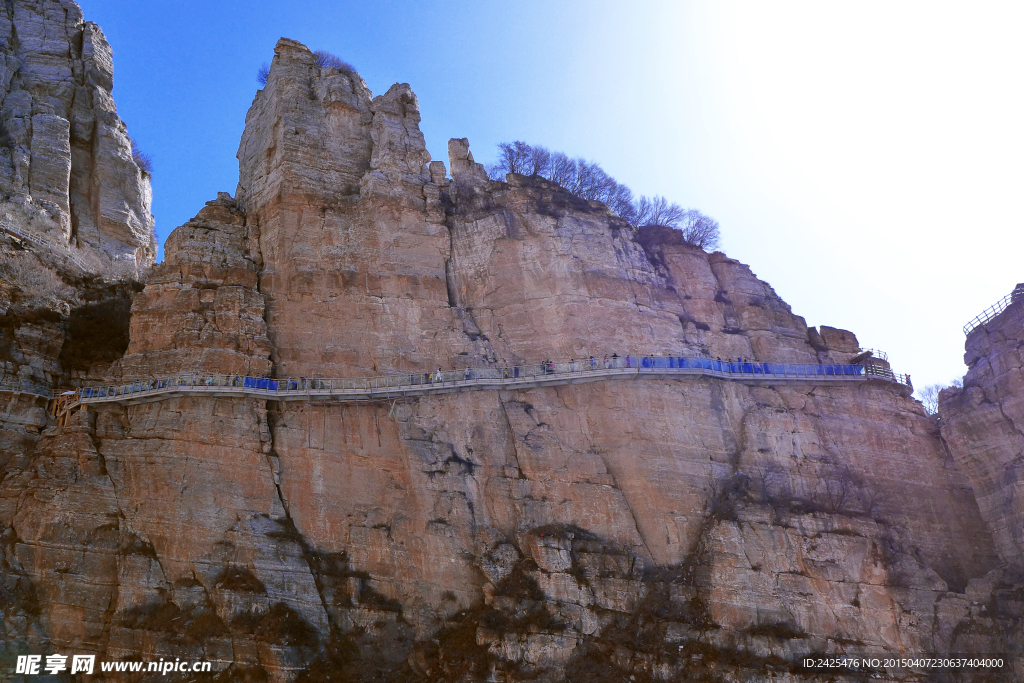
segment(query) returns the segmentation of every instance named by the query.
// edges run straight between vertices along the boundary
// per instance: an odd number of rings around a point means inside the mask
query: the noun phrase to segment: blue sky
[[[323,2],[80,0],[86,19],[100,24],[115,52],[115,100],[131,134],[154,161],[154,208],[159,242],[222,190],[234,193],[237,177],[236,152],[260,63],[271,60],[275,42],[282,35],[334,53],[354,65],[376,95],[396,82],[408,82],[419,96],[427,145],[435,159],[446,160],[447,139],[468,136],[477,161],[490,161],[498,142],[520,139],[594,160],[637,193],[660,194],[713,216],[721,222],[724,252],[746,263],[812,324],[853,329],[864,346],[886,349],[896,370],[911,373],[916,385],[947,381],[964,373],[962,325],[1023,280],[1024,232],[1017,203],[1024,178],[1023,11],[1019,3],[942,3],[700,2]]]

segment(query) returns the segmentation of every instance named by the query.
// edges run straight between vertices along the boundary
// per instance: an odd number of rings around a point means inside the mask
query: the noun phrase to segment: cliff
[[[138,168],[132,156],[132,145],[112,99],[113,65],[111,49],[98,25],[84,21],[80,8],[69,0],[15,0],[0,10],[0,105],[4,122],[0,147],[0,191],[4,195],[0,213],[9,221],[36,217],[39,231],[53,239],[93,250],[108,259],[125,259],[145,266],[155,258],[149,173]]]
[[[122,356],[128,345],[128,315],[136,285],[131,279],[152,262],[155,255],[149,176],[133,161],[131,144],[112,100],[113,67],[110,48],[97,25],[83,21],[81,10],[72,2],[13,0],[0,7],[0,395],[4,406],[0,422],[0,479],[8,483],[27,474],[38,460],[41,435],[50,424],[46,397],[55,387],[109,376],[110,364]],[[4,546],[0,603],[3,638],[0,650],[6,676],[8,657],[46,642],[49,636],[40,630],[38,595],[31,581],[27,581],[12,550],[16,536],[12,523],[17,500],[7,499],[0,528]]]
[[[797,657],[814,652],[995,652],[1006,646],[1019,616],[992,603],[1014,596],[1003,527],[1020,523],[979,492],[977,472],[952,460],[933,421],[898,383],[876,378],[843,386],[692,378],[627,380],[354,402],[187,396],[147,403],[86,405],[9,460],[0,484],[5,633],[22,648],[96,652],[107,658],[164,657],[212,661],[228,680],[349,677],[353,680],[746,680],[751,676],[800,680]],[[765,362],[848,363],[860,350],[852,332],[811,328],[746,266],[720,253],[706,254],[661,227],[634,229],[606,209],[535,177],[489,181],[463,139],[450,141],[448,170],[425,151],[416,96],[403,83],[374,98],[357,73],[318,66],[307,47],[281,39],[265,87],[252,102],[240,146],[237,196],[221,194],[173,234],[130,311],[130,341],[109,369],[109,377],[159,377],[182,372],[311,378],[506,366],[539,359],[635,354],[739,357]],[[923,680],[928,672],[886,671],[886,680]]]
[[[1024,569],[1024,447],[1024,361],[1020,350],[1024,343],[1024,297],[1015,297],[1006,309],[985,324],[975,327],[967,337],[965,359],[968,369],[961,389],[945,389],[941,395],[942,435],[961,469],[969,478],[976,492],[981,512],[992,530],[997,549],[1006,563]]]
[[[1005,569],[998,587],[999,597],[994,603],[1002,614],[1012,615],[1016,627],[1007,637],[1016,652],[1024,651],[1024,630],[1021,626],[1023,613],[1019,590],[1024,572],[1024,433],[1024,359],[1021,353],[1024,342],[1024,297],[1018,284],[1004,310],[968,333],[964,360],[969,369],[960,388],[949,388],[941,391],[939,406],[942,436],[959,470],[967,476],[974,490],[981,514],[991,532]]]

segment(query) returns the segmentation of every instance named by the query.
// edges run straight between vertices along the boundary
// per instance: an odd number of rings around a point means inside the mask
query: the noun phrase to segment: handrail
[[[0,377],[0,392],[17,393],[29,394],[48,399],[53,399],[53,392],[50,388],[29,380],[19,379],[8,377]]]
[[[985,325],[1002,312],[1010,305],[1020,300],[1024,300],[1024,282],[1016,285],[1013,291],[985,310],[965,325],[963,329],[965,335],[969,335],[977,327]]]
[[[169,398],[188,393],[257,397],[286,400],[317,397],[354,400],[440,393],[460,389],[482,389],[511,388],[609,379],[617,377],[700,375],[751,382],[780,381],[803,381],[821,383],[863,381],[871,377],[910,386],[909,376],[893,373],[889,368],[870,365],[816,365],[736,361],[676,356],[627,356],[622,357],[523,364],[501,368],[493,367],[419,373],[395,373],[387,375],[355,378],[313,378],[299,377],[277,378],[224,375],[193,372],[153,379],[136,379],[128,382],[81,387],[67,400],[62,401],[61,412],[67,412],[84,403],[123,402]]]
[[[74,253],[70,244],[58,241],[35,231],[24,227],[15,228],[0,222],[0,230],[7,233],[24,240],[46,248],[52,251],[60,252],[81,269],[88,272],[92,270],[81,257]]]
[[[865,348],[860,348],[857,355],[870,354],[873,358],[877,359],[888,362],[888,357],[886,352],[877,349]]]

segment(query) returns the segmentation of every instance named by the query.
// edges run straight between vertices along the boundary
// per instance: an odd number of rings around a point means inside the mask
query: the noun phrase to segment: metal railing
[[[42,398],[53,399],[53,392],[51,388],[29,380],[6,376],[0,378],[0,392],[31,394]]]
[[[876,349],[864,348],[860,348],[857,355],[869,354],[874,358],[884,361],[888,362],[888,357],[886,352]]]
[[[15,228],[0,222],[0,230],[39,247],[43,247],[52,252],[56,252],[64,256],[82,270],[88,272],[95,269],[95,265],[90,265],[81,257],[74,253],[72,246],[64,242],[55,240],[50,237],[24,227]]]
[[[870,377],[886,379],[890,380],[899,384],[913,388],[912,382],[909,374],[896,373],[886,366],[867,364],[865,367],[866,375]]]
[[[202,394],[218,396],[248,396],[284,400],[320,397],[336,400],[355,400],[441,393],[465,389],[523,388],[625,377],[701,375],[755,383],[778,381],[803,381],[815,383],[835,383],[858,382],[873,378],[909,385],[909,376],[893,373],[887,368],[859,365],[821,365],[712,360],[708,358],[633,356],[611,356],[606,360],[592,359],[524,364],[501,368],[478,368],[420,373],[401,373],[359,378],[277,378],[206,374],[193,372],[167,377],[79,388],[72,395],[61,395],[59,413],[65,413],[84,403],[131,402],[171,398],[187,394]]]
[[[985,325],[1002,312],[1010,305],[1020,300],[1024,300],[1024,282],[1017,285],[1013,291],[985,310],[964,326],[963,330],[965,335],[969,335],[977,327]]]

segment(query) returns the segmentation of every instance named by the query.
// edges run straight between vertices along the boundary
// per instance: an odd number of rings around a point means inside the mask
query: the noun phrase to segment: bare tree
[[[603,202],[619,216],[635,227],[654,225],[673,228],[681,231],[684,242],[708,250],[718,247],[719,240],[719,223],[694,209],[685,209],[661,196],[635,198],[631,190],[610,176],[596,163],[581,158],[573,159],[560,152],[551,152],[543,146],[534,146],[518,140],[499,144],[499,160],[487,168],[488,178],[501,181],[508,173],[544,177],[581,198]]]
[[[575,187],[566,188],[584,199],[600,201],[606,197],[609,183],[614,182],[601,168],[598,164],[580,159],[576,161],[577,173]]]
[[[718,222],[694,209],[688,209],[683,214],[674,226],[683,233],[683,239],[688,243],[708,251],[718,248],[720,237],[719,226]]]
[[[552,155],[549,164],[550,169],[548,179],[564,188],[569,188],[576,182],[577,170],[577,162],[563,153],[557,152]]]
[[[652,208],[651,201],[647,196],[642,196],[634,203],[631,222],[634,227],[638,227],[651,224]]]
[[[552,156],[549,150],[541,146],[533,146],[521,141],[515,141],[511,143],[502,143],[498,145],[500,153],[498,162],[491,167],[493,170],[492,179],[498,180],[503,179],[506,173],[515,173],[528,176],[537,176],[546,177],[549,173]]]
[[[131,142],[131,151],[133,160],[138,167],[147,174],[152,175],[153,167],[151,157],[140,149],[133,139]]]
[[[257,72],[257,79],[258,83],[262,86],[266,86],[269,75],[269,66],[265,61],[259,68]]]
[[[938,398],[939,392],[946,386],[941,384],[932,384],[917,390],[918,397],[929,415],[933,415],[937,413],[938,407]]]
[[[792,495],[785,470],[778,463],[768,462],[754,469],[753,479],[755,491],[762,501],[773,506],[788,504]]]
[[[493,164],[489,164],[485,165],[485,171],[489,179],[495,181],[501,181],[505,180],[506,172],[500,163]]]
[[[857,491],[862,485],[860,478],[849,465],[845,464],[832,463],[829,471],[825,473],[824,480],[825,487],[823,503],[825,504],[827,511],[835,513],[848,513],[847,505],[856,495]]]
[[[355,73],[354,67],[334,54],[324,50],[316,50],[314,53],[316,65],[321,68],[335,68],[349,75]]]
[[[938,411],[938,407],[939,395],[942,390],[951,387],[959,388],[963,386],[960,379],[955,379],[948,384],[932,384],[917,390],[917,397],[921,402],[929,415],[935,415]]]
[[[610,184],[606,201],[610,209],[629,223],[633,223],[633,218],[635,209],[632,191],[626,185],[619,184],[612,180]]]
[[[529,175],[528,171],[532,154],[531,146],[521,141],[515,141],[511,143],[499,143],[500,157],[494,167],[496,174],[500,174],[500,179],[503,179],[505,174],[510,173]]]
[[[716,248],[719,244],[720,234],[718,222],[694,209],[684,209],[677,204],[669,203],[664,197],[658,196],[651,198],[643,196],[633,204],[632,211],[627,219],[636,227],[648,225],[655,225],[673,228],[680,231],[685,242],[702,249],[709,250]]]
[[[542,146],[530,146],[530,152],[528,156],[526,165],[527,175],[544,177],[548,175],[551,161],[551,154],[549,150]]]
[[[647,224],[652,225],[658,225],[667,227],[678,228],[680,223],[686,215],[687,211],[675,203],[669,203],[667,199],[661,196],[657,196],[649,201],[649,215]]]

